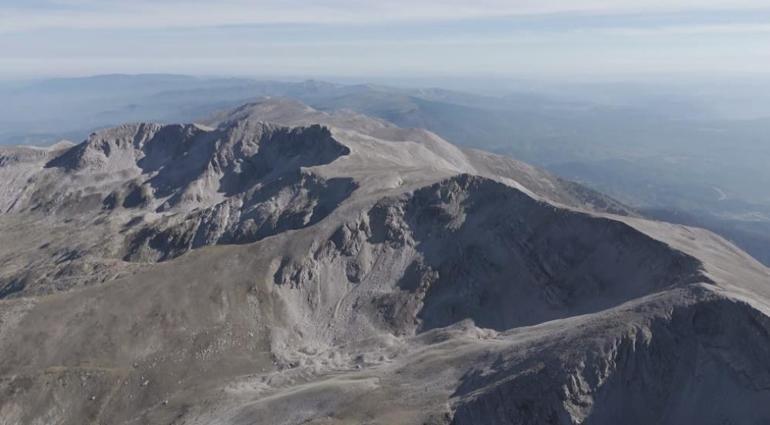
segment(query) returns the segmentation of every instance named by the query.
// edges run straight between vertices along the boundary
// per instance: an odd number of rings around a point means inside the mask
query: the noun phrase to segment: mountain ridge
[[[11,422],[108,423],[293,423],[540,424],[680,423],[684,419],[706,422],[728,418],[743,422],[770,419],[767,403],[747,410],[747,403],[761,402],[770,374],[763,360],[770,351],[770,271],[733,245],[708,231],[646,220],[615,201],[517,161],[477,151],[458,149],[429,131],[403,128],[347,111],[324,113],[286,99],[269,99],[216,116],[206,125],[135,124],[97,133],[78,146],[43,151],[0,166],[0,175],[12,182],[3,192],[0,219],[0,350],[0,387],[9,397],[0,402],[0,416]]]

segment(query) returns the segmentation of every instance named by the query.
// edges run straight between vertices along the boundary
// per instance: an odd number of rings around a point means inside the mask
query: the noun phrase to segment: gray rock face
[[[0,153],[0,258],[0,423],[377,424],[594,424],[765,423],[770,421],[770,315],[770,271],[730,244],[703,230],[644,220],[611,199],[523,164],[487,153],[457,149],[428,131],[403,128],[348,112],[325,114],[289,100],[268,100],[217,115],[206,125],[131,124],[97,133],[79,145],[38,149],[12,148]]]
[[[766,334],[756,332],[753,324],[757,319],[767,327],[767,317],[745,305],[724,300],[706,299],[696,304],[674,307],[667,317],[650,317],[643,328],[631,329],[617,335],[596,335],[596,329],[577,336],[589,342],[576,341],[574,336],[542,348],[537,359],[505,359],[486,372],[475,371],[467,375],[455,396],[459,399],[452,424],[468,424],[524,423],[530,424],[569,423],[596,424],[621,423],[638,424],[661,423],[763,423],[770,413],[766,404],[765,386],[770,377],[766,357],[770,348]],[[584,352],[564,358],[564,344],[585,345]],[[727,348],[743,345],[752,340],[753,348],[746,351]],[[743,368],[753,363],[750,374]]]
[[[417,191],[404,202],[382,202],[372,213],[386,219],[378,225],[379,238],[395,243],[407,239],[420,252],[418,281],[432,280],[432,285],[417,285],[425,290],[425,304],[420,312],[424,329],[447,326],[469,317],[479,326],[499,330],[535,324],[563,317],[597,311],[673,286],[708,280],[700,273],[698,261],[638,232],[621,222],[600,219],[565,209],[557,209],[544,202],[539,202],[502,184],[483,178],[465,174]],[[404,286],[414,287],[408,275]]]
[[[195,248],[224,243],[233,244],[253,242],[278,233],[311,225],[325,217],[355,189],[355,183],[350,179],[338,178],[327,180],[297,171],[293,174],[284,175],[271,182],[248,189],[240,196],[233,196],[209,208],[195,210],[188,214],[167,216],[141,228],[128,238],[124,259],[131,261],[162,261],[175,257]]]

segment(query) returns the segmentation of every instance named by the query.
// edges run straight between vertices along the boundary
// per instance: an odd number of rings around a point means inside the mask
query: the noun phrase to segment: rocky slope
[[[645,220],[613,200],[519,162],[477,151],[460,150],[425,130],[404,129],[350,112],[322,113],[290,100],[270,99],[219,114],[204,125],[133,124],[98,132],[77,146],[60,145],[46,150],[3,149],[0,161],[0,241],[0,423],[316,424],[593,424],[764,423],[770,420],[770,309],[770,271],[733,246],[707,231]]]

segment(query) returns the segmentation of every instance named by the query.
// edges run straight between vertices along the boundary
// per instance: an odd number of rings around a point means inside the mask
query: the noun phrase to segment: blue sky
[[[320,1],[300,0],[269,1],[261,0],[1,0],[0,11],[0,78],[17,78],[88,75],[103,73],[171,72],[204,75],[287,76],[429,77],[433,76],[587,78],[605,78],[629,76],[770,74],[770,4],[765,0],[539,0],[424,0],[367,1],[345,0]]]

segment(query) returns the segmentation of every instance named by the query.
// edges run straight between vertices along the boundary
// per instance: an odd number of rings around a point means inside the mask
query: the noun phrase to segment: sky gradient
[[[397,1],[309,0],[267,1],[225,0],[219,1],[139,0],[3,0],[0,7],[0,78],[10,79],[121,73],[166,72],[205,75],[273,76],[300,77],[317,76],[404,77],[457,76],[589,78],[636,76],[738,74],[764,75],[770,73],[770,5],[760,0],[666,0],[568,0]]]

